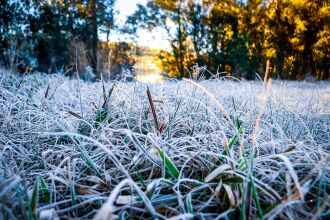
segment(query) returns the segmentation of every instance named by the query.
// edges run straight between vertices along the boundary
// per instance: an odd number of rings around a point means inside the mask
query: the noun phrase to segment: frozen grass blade
[[[38,198],[38,182],[36,179],[32,193],[31,200],[30,198],[29,211],[29,218],[32,220],[36,220],[37,218],[37,213],[36,213]]]
[[[157,114],[156,109],[154,105],[153,99],[152,98],[151,93],[149,89],[149,87],[147,87],[147,95],[150,107],[151,107],[152,113],[153,115],[155,128],[157,132],[159,131],[159,127]]]
[[[187,212],[192,213],[193,213],[193,208],[191,194],[188,194],[187,198],[186,199],[186,208]]]
[[[44,97],[46,100],[48,97],[50,87],[50,83],[49,83],[46,89],[46,91]]]
[[[231,166],[227,164],[224,164],[218,167],[214,170],[207,176],[206,177],[204,181],[207,183],[210,182],[216,178],[220,175],[226,170],[231,169]]]
[[[225,144],[223,154],[225,156],[229,156],[230,158],[230,151],[235,143],[238,139],[239,136],[242,132],[244,125],[244,124],[240,126],[236,134],[231,138],[229,143],[228,146]],[[223,159],[223,157],[222,157],[220,158],[219,158],[215,164],[211,169],[211,171],[215,170],[217,166],[218,166],[222,163]]]
[[[75,186],[73,181],[72,180],[70,186],[70,190],[71,194],[70,192],[71,198],[72,207],[73,206],[77,205],[76,204],[76,199],[77,201],[76,196],[76,191]]]
[[[156,147],[156,148],[158,152],[159,153],[161,158],[164,160],[166,168],[167,168],[172,177],[175,177],[173,178],[178,179],[179,175],[179,171],[178,169],[172,161],[166,154],[167,153],[164,153],[162,149],[157,146]]]
[[[39,178],[41,189],[43,193],[44,200],[48,203],[50,202],[50,193],[46,183],[45,183],[44,179],[40,176]]]
[[[106,95],[105,90],[104,83],[103,86],[103,93],[104,101],[102,105],[103,110],[104,109],[107,109],[111,99],[111,96],[113,92],[117,82],[115,82],[110,89],[108,93],[108,95]]]
[[[159,178],[155,180],[149,184],[148,185],[146,189],[146,194],[150,200],[151,199],[152,199],[154,195],[156,188],[158,188],[158,187],[160,183],[164,184],[169,187],[171,188],[172,187],[176,184],[175,183],[167,179],[161,178]]]
[[[147,186],[141,174],[139,169],[136,167],[134,167],[134,168],[137,173],[138,179],[140,180],[141,184],[145,190],[147,187]]]
[[[68,113],[79,119],[83,119],[83,117],[78,114],[71,111],[68,111]]]

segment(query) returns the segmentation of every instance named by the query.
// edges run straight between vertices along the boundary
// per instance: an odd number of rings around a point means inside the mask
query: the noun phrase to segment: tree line
[[[206,75],[218,73],[224,73],[246,78],[253,79],[257,73],[262,74],[265,70],[266,62],[270,61],[270,72],[273,77],[284,79],[302,79],[308,75],[313,75],[319,79],[330,79],[330,0],[249,0],[245,1],[239,0],[152,0],[145,6],[139,5],[138,9],[127,21],[128,30],[133,34],[140,28],[153,29],[160,26],[167,32],[167,36],[171,46],[171,52],[163,51],[160,55],[164,67],[170,75],[179,75],[180,78],[189,76],[189,70],[196,65],[205,66],[210,70]]]
[[[114,6],[115,0],[2,0],[0,4],[0,11],[1,15],[0,26],[1,35],[0,38],[0,61],[2,65],[8,68],[16,67],[16,69],[23,71],[27,68],[33,68],[39,71],[46,72],[56,72],[60,71],[69,72],[77,71],[81,72],[85,71],[89,71],[98,77],[103,70],[100,67],[104,68],[110,48],[100,43],[99,34],[105,34],[108,41],[110,33],[115,28],[114,15],[115,15]],[[89,70],[85,70],[88,66]]]
[[[0,24],[0,63],[8,68],[14,64],[21,69],[32,67],[41,71],[54,72],[60,69],[67,71],[84,71],[87,65],[97,77],[109,68],[109,60],[125,63],[131,68],[134,64],[134,60],[128,58],[139,53],[138,47],[131,43],[120,43],[116,44],[117,52],[112,54],[110,52],[114,44],[110,44],[109,39],[110,34],[114,32],[127,34],[132,37],[137,37],[137,31],[142,28],[150,30],[161,28],[165,30],[170,47],[169,51],[162,50],[159,55],[164,72],[170,76],[179,77],[189,77],[194,70],[203,67],[205,76],[210,77],[217,73],[252,79],[264,73],[268,60],[270,64],[269,73],[273,78],[299,80],[311,75],[321,80],[330,79],[330,0],[170,0],[149,0],[146,5],[138,5],[136,12],[128,17],[124,27],[118,26],[116,22],[116,13],[114,9],[115,0],[3,0],[0,4],[1,19]],[[100,34],[106,35],[106,42],[100,42]],[[121,56],[128,57],[122,60]]]

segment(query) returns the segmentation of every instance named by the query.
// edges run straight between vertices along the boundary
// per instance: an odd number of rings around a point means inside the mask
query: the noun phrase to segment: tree
[[[262,74],[265,70],[265,65],[268,59],[272,65],[269,71],[272,76],[284,79],[302,79],[310,74],[320,79],[330,79],[330,0],[246,0],[149,0],[145,6],[139,4],[137,11],[127,19],[126,26],[123,30],[134,38],[138,29],[143,28],[151,31],[160,28],[165,30],[171,49],[170,51],[161,51],[159,57],[163,64],[163,68],[170,76],[189,77],[190,69],[196,65],[205,66],[211,73],[220,72],[253,80],[255,73]],[[109,37],[112,30],[117,27],[114,21],[114,0],[2,0],[0,4],[0,63],[8,68],[15,66],[24,71],[28,67],[34,67],[43,72],[53,72],[62,69],[66,72],[75,70],[82,73],[89,65],[98,79],[102,73],[109,70],[110,66],[102,65],[110,59],[109,50]],[[140,48],[121,43],[116,50],[126,50],[134,47],[138,55]],[[100,42],[99,33],[105,34],[107,40],[106,45]],[[110,58],[120,60],[121,53],[117,52]],[[207,78],[212,74],[206,74]]]
[[[98,34],[101,31],[106,31],[108,36],[113,27],[114,19],[114,0],[94,0],[90,1],[86,0],[25,0],[21,1],[11,0],[5,0],[0,2],[1,18],[1,22],[0,26],[1,30],[0,41],[1,47],[0,52],[2,64],[8,67],[10,63],[8,52],[11,46],[10,40],[15,39],[17,45],[20,57],[16,59],[21,60],[31,57],[30,61],[34,57],[38,62],[38,70],[46,72],[53,72],[63,68],[68,67],[77,61],[77,50],[73,47],[82,46],[84,49],[79,50],[83,53],[78,56],[86,56],[86,65],[90,65],[98,78],[100,77],[98,58],[99,41]],[[26,62],[28,67],[31,63]]]
[[[243,72],[251,66],[246,44],[247,38],[246,33],[239,28],[243,18],[239,15],[243,12],[243,6],[234,0],[218,1],[196,1],[192,0],[186,1],[158,1],[149,1],[146,7],[140,5],[138,9],[127,21],[127,29],[129,33],[136,33],[137,28],[145,28],[152,29],[156,27],[161,27],[166,30],[171,48],[171,53],[163,51],[160,56],[166,69],[170,75],[176,75],[172,72],[177,72],[181,78],[187,76],[188,69],[196,64],[206,66],[213,72],[219,71],[218,70],[238,73]],[[175,69],[169,66],[175,65]],[[171,54],[174,59],[170,58]]]
[[[139,5],[137,11],[133,15],[129,17],[126,24],[128,28],[126,29],[127,33],[136,34],[137,28],[145,28],[151,30],[157,27],[163,28],[167,33],[168,40],[171,46],[174,59],[175,70],[181,78],[187,76],[186,70],[187,66],[185,63],[186,59],[186,50],[185,46],[187,33],[186,32],[186,25],[184,17],[184,1],[180,0],[178,1],[172,0],[168,1],[155,0],[147,2],[147,6]],[[176,24],[174,28],[172,24]]]
[[[98,32],[101,31],[106,31],[108,36],[110,34],[110,30],[114,27],[114,0],[95,0],[89,1],[85,0],[73,1],[53,0],[50,5],[48,1],[44,1],[42,4],[41,10],[46,18],[42,20],[37,21],[40,25],[44,25],[44,21],[48,21],[52,19],[52,17],[58,17],[58,21],[54,22],[59,24],[58,28],[52,27],[44,30],[43,34],[56,37],[54,31],[63,33],[66,39],[58,38],[55,40],[70,40],[66,48],[59,48],[61,52],[70,53],[74,53],[74,56],[70,56],[73,58],[78,55],[75,49],[69,47],[82,45],[78,42],[82,42],[84,50],[86,50],[86,59],[88,64],[92,67],[93,71],[97,78],[100,78],[100,72],[98,60],[99,41]],[[67,59],[66,66],[70,63],[75,63],[77,58],[71,61]],[[48,8],[52,8],[50,12],[46,10]],[[46,16],[53,14],[50,18]]]
[[[31,57],[24,53],[24,50],[32,51],[31,46],[33,42],[30,37],[31,35],[29,24],[29,19],[37,16],[36,7],[32,0],[2,0],[0,3],[0,45],[0,64],[4,65],[7,68],[11,68],[21,60],[27,63],[32,65],[36,65]]]
[[[158,26],[166,30],[171,47],[171,52],[161,52],[160,56],[166,69],[174,76],[176,71],[180,77],[188,76],[185,71],[195,64],[204,65],[212,72],[225,71],[229,74],[250,79],[254,78],[255,73],[262,74],[265,70],[266,61],[270,59],[271,65],[270,72],[272,76],[284,79],[302,79],[308,74],[312,74],[321,79],[329,79],[329,47],[330,1],[287,0],[250,0],[246,1],[232,0],[206,0],[168,1],[150,0],[145,7],[140,5],[137,11],[127,21],[128,33],[136,33],[137,28],[144,28],[153,29]]]
[[[327,64],[320,61],[326,57],[326,53],[320,52],[327,50],[327,46],[321,49],[322,48],[316,46],[318,40],[325,42],[321,39],[327,35],[321,34],[322,30],[326,30],[330,20],[329,5],[330,1],[307,1],[287,0],[271,1],[266,10],[267,14],[266,30],[268,30],[266,37],[268,51],[273,51],[268,57],[275,61],[275,68],[273,68],[273,73],[279,75],[283,79],[302,79],[308,74],[314,74],[316,77],[325,79],[329,72],[329,68],[326,68]],[[320,54],[321,56],[317,58],[316,54]],[[322,13],[314,13],[317,11],[324,12]]]

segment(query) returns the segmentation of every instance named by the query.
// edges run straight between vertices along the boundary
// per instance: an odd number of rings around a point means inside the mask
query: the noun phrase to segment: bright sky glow
[[[169,49],[169,44],[165,37],[164,31],[160,29],[156,29],[150,33],[148,30],[139,30],[137,34],[138,36],[138,42],[139,46],[147,46],[151,48],[158,49],[165,49],[163,50]],[[146,5],[147,1],[148,0],[117,0],[115,6],[115,10],[116,10],[118,14],[116,16],[116,21],[115,21],[119,26],[124,24],[128,16],[134,13],[137,8],[137,4],[139,4]],[[119,33],[114,32],[110,37],[110,41],[130,41],[128,36],[123,35]],[[101,36],[101,39],[104,40],[103,36]]]
[[[117,22],[119,23],[123,23],[126,21],[126,17],[134,13],[137,8],[137,4],[139,4],[146,5],[147,1],[148,0],[117,0],[116,3],[115,8],[119,13],[117,16]]]

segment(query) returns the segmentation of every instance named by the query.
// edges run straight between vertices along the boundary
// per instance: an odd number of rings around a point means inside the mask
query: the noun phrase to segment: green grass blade
[[[229,143],[228,148],[231,149],[238,138],[238,135],[242,133],[243,127],[244,126],[240,126],[240,127],[237,132],[234,136],[234,138],[233,136]]]
[[[250,179],[252,191],[253,197],[255,201],[257,208],[260,220],[261,219],[263,219],[263,212],[260,204],[257,190],[253,180],[252,176],[250,176]]]
[[[175,165],[169,157],[157,146],[156,147],[156,148],[161,157],[165,161],[165,165],[166,167],[169,171],[171,175],[172,176],[177,179],[178,179],[179,175],[179,171]]]
[[[69,185],[71,185],[70,189],[71,193],[71,200],[72,206],[75,206],[76,204],[76,195],[74,182],[72,181],[73,182]]]
[[[36,179],[34,186],[30,202],[29,207],[29,218],[32,220],[32,219],[35,220],[37,219],[36,211],[38,198],[38,182]]]
[[[144,189],[148,187],[147,186],[141,174],[139,169],[135,166],[134,168],[137,173],[137,176],[142,185]]]
[[[243,179],[240,177],[230,177],[228,178],[222,178],[222,182],[224,183],[231,184],[241,184],[243,183]]]
[[[105,121],[108,115],[108,111],[104,109],[102,109],[102,108],[98,110],[96,114],[95,119],[93,126],[96,129]]]
[[[78,147],[82,154],[84,160],[89,167],[95,172],[98,177],[102,176],[101,175],[96,164],[94,162],[90,157],[88,154],[88,152],[82,147],[77,143],[76,144],[77,148]]]
[[[39,182],[40,180],[40,184],[43,194],[44,199],[48,204],[50,201],[50,193],[48,189],[47,185],[42,177],[40,175]]]
[[[157,179],[149,184],[148,185],[146,189],[146,194],[149,199],[152,199],[153,196],[155,191],[159,184],[161,182],[169,187],[173,187],[175,184],[175,183],[169,180],[162,178],[158,179]]]
[[[238,135],[241,134],[244,126],[242,125],[238,130],[236,134],[232,137],[227,148],[224,150],[223,155],[227,156],[228,154],[229,156],[229,151],[233,146],[237,140],[238,139]],[[215,164],[211,169],[211,171],[215,170],[221,163],[223,160],[222,156],[221,158],[219,158]]]

